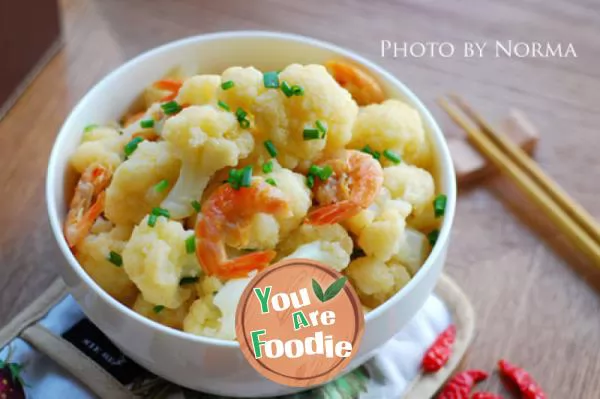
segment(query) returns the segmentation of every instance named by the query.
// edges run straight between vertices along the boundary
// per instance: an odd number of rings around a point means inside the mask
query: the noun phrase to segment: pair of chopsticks
[[[600,268],[600,225],[584,208],[573,199],[554,181],[519,147],[512,142],[506,135],[496,130],[487,122],[462,99],[455,95],[449,95],[449,99],[439,98],[439,104],[444,110],[466,133],[471,143],[496,166],[499,170],[510,178],[532,202],[536,204],[542,211],[564,234],[576,248],[587,255],[595,266]],[[467,117],[471,119],[472,123],[468,121]],[[457,109],[461,109],[462,115]],[[451,100],[455,106],[451,105]]]

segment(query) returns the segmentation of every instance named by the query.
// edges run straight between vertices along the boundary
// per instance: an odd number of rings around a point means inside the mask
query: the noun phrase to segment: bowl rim
[[[69,128],[76,114],[87,107],[93,94],[104,89],[119,75],[120,71],[142,63],[155,55],[175,48],[200,42],[224,39],[245,39],[250,38],[277,39],[298,42],[332,51],[359,64],[368,68],[386,79],[402,93],[416,108],[423,120],[424,125],[428,127],[430,138],[434,141],[437,152],[439,175],[446,188],[447,201],[446,212],[440,228],[440,232],[437,242],[423,265],[404,287],[385,302],[365,316],[365,324],[378,317],[409,293],[424,277],[445,249],[450,235],[450,229],[454,219],[456,202],[456,182],[455,173],[448,146],[440,128],[426,106],[421,101],[405,84],[379,65],[352,51],[328,42],[301,35],[273,31],[251,30],[226,31],[190,36],[155,47],[132,58],[110,72],[94,85],[77,103],[63,123],[55,139],[49,159],[46,180],[46,203],[51,229],[61,251],[69,266],[85,284],[87,289],[93,290],[107,305],[153,330],[194,343],[214,345],[224,348],[239,348],[239,342],[210,337],[196,335],[174,329],[153,321],[139,314],[115,299],[104,290],[88,275],[70,250],[63,235],[63,229],[59,219],[59,210],[64,206],[54,201],[54,194],[59,187],[55,186],[58,164],[63,156],[60,150],[67,139]]]

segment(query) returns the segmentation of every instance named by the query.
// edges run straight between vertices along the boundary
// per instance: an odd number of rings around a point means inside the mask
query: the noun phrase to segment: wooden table
[[[63,0],[65,49],[47,66],[0,125],[0,258],[2,274],[0,281],[0,326],[8,321],[54,279],[62,260],[49,230],[44,199],[44,181],[48,155],[59,126],[75,102],[106,73],[142,51],[171,40],[198,33],[235,29],[268,29],[305,34],[340,44],[375,60],[401,78],[425,100],[450,136],[460,134],[433,104],[436,96],[449,91],[460,92],[490,116],[501,117],[510,105],[524,109],[543,134],[535,159],[596,217],[600,217],[600,73],[598,67],[600,60],[600,7],[595,0],[497,1],[486,0],[334,1],[311,0],[295,1],[271,0],[257,3],[244,0],[211,2],[187,0],[160,1],[138,0]],[[484,185],[461,193],[446,271],[460,283],[474,303],[478,317],[478,331],[467,365],[491,369],[501,356],[527,367],[540,380],[551,398],[598,398],[600,394],[600,295],[600,276],[562,241],[560,236],[522,200],[511,185],[499,179],[491,179]],[[458,47],[467,40],[487,41],[506,40],[572,42],[579,58],[496,58],[466,59],[462,57],[380,58],[380,42],[384,39],[395,41],[450,41]],[[480,387],[493,390],[501,389],[496,377]]]

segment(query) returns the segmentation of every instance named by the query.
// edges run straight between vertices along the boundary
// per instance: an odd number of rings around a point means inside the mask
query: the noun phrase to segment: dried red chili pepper
[[[441,333],[425,353],[422,362],[422,367],[425,372],[433,373],[439,371],[447,362],[452,353],[452,346],[454,343],[456,336],[456,326],[451,325]]]
[[[471,399],[503,399],[502,396],[489,392],[477,392],[472,395]]]
[[[528,372],[504,360],[500,360],[498,363],[500,374],[507,380],[515,384],[521,393],[524,399],[547,399],[546,395],[538,384]]]
[[[444,386],[437,399],[468,399],[470,392],[474,385],[488,377],[488,373],[481,370],[468,370],[460,373],[450,379],[448,383]]]

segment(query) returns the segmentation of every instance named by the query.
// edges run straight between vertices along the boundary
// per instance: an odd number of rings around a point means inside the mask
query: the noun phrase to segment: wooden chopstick
[[[478,129],[474,127],[455,109],[449,103],[445,98],[439,98],[439,104],[448,114],[467,134],[469,139],[477,148],[482,153],[501,171],[510,177],[527,197],[540,208],[553,223],[561,230],[574,246],[587,255],[595,266],[600,268],[600,245],[556,202],[526,173],[509,157],[496,146],[493,141]]]
[[[570,214],[573,219],[582,226],[599,245],[600,243],[600,225],[595,221],[594,217],[590,214],[579,204],[567,194],[565,190],[561,187],[547,175],[543,171],[536,162],[533,161],[521,148],[516,145],[504,134],[500,131],[493,129],[489,123],[475,111],[461,98],[457,95],[451,95],[449,96],[460,109],[468,116],[476,122],[482,132],[488,135],[503,152],[510,157],[522,169],[528,172],[541,188],[543,188],[563,210]]]

